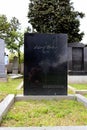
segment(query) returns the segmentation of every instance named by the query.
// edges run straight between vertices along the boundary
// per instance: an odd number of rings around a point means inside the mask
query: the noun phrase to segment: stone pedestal
[[[0,81],[6,81],[6,77],[5,68],[4,55],[5,45],[4,40],[0,39]]]

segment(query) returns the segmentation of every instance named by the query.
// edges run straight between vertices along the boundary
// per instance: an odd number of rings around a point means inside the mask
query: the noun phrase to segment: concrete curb
[[[79,94],[74,95],[70,95],[66,96],[67,95],[61,96],[27,96],[19,95],[15,96],[14,94],[9,94],[0,104],[0,121],[1,121],[3,116],[7,113],[11,106],[13,105],[14,101],[27,100],[31,99],[38,100],[43,100],[41,99],[50,100],[54,99],[59,100],[63,99],[72,100],[77,99],[78,102],[82,102],[87,108],[87,98],[86,98],[83,96]],[[56,126],[52,127],[48,126],[50,127],[1,127],[0,130],[87,130],[87,126]]]
[[[50,127],[4,127],[0,128],[0,130],[87,130],[87,126],[60,126],[52,127],[48,126]]]
[[[87,94],[87,90],[77,90],[71,86],[69,85],[68,84],[68,88],[76,94],[83,94],[81,95]]]
[[[76,94],[77,100],[79,102],[83,103],[86,108],[87,106],[87,98],[79,94]]]
[[[78,94],[83,94],[81,95],[87,94],[87,90],[76,90],[75,93]]]
[[[14,94],[9,94],[0,104],[0,123],[2,119],[2,118],[8,111],[13,104],[14,102]]]
[[[76,91],[76,89],[69,85],[68,84],[68,88],[75,93]]]
[[[22,78],[24,76],[20,74],[7,74],[11,77],[9,78],[15,79]]]
[[[20,90],[23,86],[23,80],[17,88],[17,90]]]

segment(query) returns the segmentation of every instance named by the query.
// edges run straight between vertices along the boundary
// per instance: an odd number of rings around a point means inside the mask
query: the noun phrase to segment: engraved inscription
[[[34,48],[34,50],[41,50],[43,54],[44,53],[49,53],[50,50],[56,50],[58,47],[54,45],[43,45],[45,46],[38,45],[40,46],[36,45]]]

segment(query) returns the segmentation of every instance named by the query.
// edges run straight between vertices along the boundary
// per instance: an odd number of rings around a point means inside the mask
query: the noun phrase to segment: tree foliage
[[[7,17],[4,15],[0,15],[0,38],[5,39],[6,38],[9,31],[10,25],[11,24],[7,21]]]
[[[84,34],[82,31],[81,33],[79,28],[80,24],[80,18],[83,18],[84,16],[85,15],[81,12],[75,11],[73,7],[73,3],[70,2],[70,0],[30,0],[29,6],[29,10],[28,14],[29,24],[30,22],[32,26],[37,32],[44,33],[67,33],[68,35],[68,42],[77,42],[81,41]]]
[[[0,38],[4,39],[7,47],[11,52],[17,52],[18,53],[19,61],[20,64],[20,49],[23,44],[23,35],[20,31],[20,24],[18,19],[14,17],[9,21],[11,22],[8,22],[7,17],[4,15],[0,15]]]

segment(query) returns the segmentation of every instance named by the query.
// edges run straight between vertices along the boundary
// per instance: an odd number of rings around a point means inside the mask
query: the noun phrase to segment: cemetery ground
[[[12,127],[17,126],[15,127],[23,126],[21,127],[27,126],[25,127],[34,126],[67,126],[72,125],[70,126],[83,125],[87,125],[87,110],[82,104],[77,102],[78,101],[72,100],[59,100],[61,101],[53,100],[49,100],[51,101],[45,100],[39,100],[41,101],[35,100],[31,100],[27,101],[15,102],[15,103],[11,108],[7,115],[8,116],[3,117],[3,119],[1,123],[1,126],[7,127],[8,126]]]
[[[72,100],[67,100],[63,99],[58,101],[58,100],[54,99],[56,100],[34,100],[20,101],[16,101],[9,111],[8,112],[3,118],[0,124],[1,127],[5,126],[6,127],[23,126],[21,127],[28,126],[76,126],[87,125],[87,108],[81,103],[79,101],[78,103],[76,99]],[[8,82],[0,83],[0,101],[1,101],[9,94],[15,94],[15,95],[19,94],[23,94],[23,88],[22,88],[19,90],[17,90],[17,86],[21,83],[23,79],[22,78],[20,79],[8,79]],[[69,90],[68,89],[68,94],[74,94],[73,91]],[[85,85],[82,86],[85,88]],[[71,85],[72,87],[72,84]]]
[[[72,88],[68,90],[72,93],[73,90],[73,93],[79,93],[85,96],[86,98],[87,96],[87,84],[69,84],[71,87]]]
[[[18,90],[17,87],[23,80],[23,78],[13,79],[12,79],[8,77],[8,82],[0,82],[0,101],[1,101],[9,94],[15,94],[15,95],[19,94],[23,94],[23,88],[22,88]],[[69,88],[68,91],[69,94],[74,94],[73,91],[72,92]]]
[[[22,94],[22,89],[18,90],[17,91],[17,86],[22,82],[23,78],[18,79],[14,79],[8,78],[8,81],[6,82],[0,82],[0,101],[1,101],[9,94],[16,94],[14,95],[18,94]]]
[[[70,86],[71,86],[78,90],[87,90],[87,84],[70,84]]]

